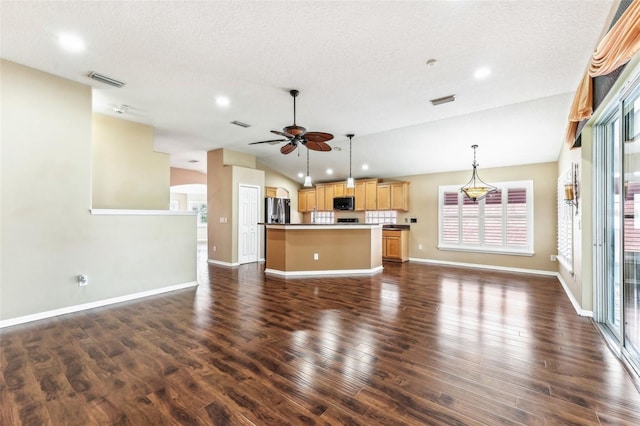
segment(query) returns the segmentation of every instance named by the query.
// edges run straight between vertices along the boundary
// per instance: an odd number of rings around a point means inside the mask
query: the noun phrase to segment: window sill
[[[512,250],[501,248],[477,247],[469,247],[451,246],[439,245],[437,249],[444,251],[451,251],[470,252],[488,254],[510,255],[519,256],[532,256],[536,253],[528,250]]]

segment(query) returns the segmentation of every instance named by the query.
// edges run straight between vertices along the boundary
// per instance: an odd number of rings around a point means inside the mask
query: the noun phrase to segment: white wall
[[[195,216],[98,216],[90,214],[92,108],[90,87],[66,80],[3,60],[0,64],[1,118],[0,246],[0,326],[12,319],[138,293],[151,291],[196,281],[196,254]],[[79,287],[77,281],[78,274],[88,274],[89,286]]]

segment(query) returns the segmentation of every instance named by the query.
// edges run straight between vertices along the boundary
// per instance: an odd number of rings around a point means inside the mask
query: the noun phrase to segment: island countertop
[[[341,223],[339,224],[264,224],[266,229],[266,263],[265,272],[284,276],[372,274],[382,270],[382,224]]]
[[[382,224],[347,223],[322,224],[320,223],[301,223],[287,224],[265,223],[259,223],[259,225],[265,225],[269,229],[290,229],[294,230],[309,229],[370,229],[383,228]]]

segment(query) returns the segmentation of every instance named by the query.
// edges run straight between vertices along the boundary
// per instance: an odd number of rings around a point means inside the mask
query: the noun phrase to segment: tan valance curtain
[[[628,62],[640,49],[640,0],[634,0],[602,40],[593,54],[586,73],[577,89],[569,115],[569,124],[566,136],[566,141],[571,148],[575,139],[578,123],[592,116],[593,110],[592,100],[593,96],[593,78],[599,76],[608,74]]]

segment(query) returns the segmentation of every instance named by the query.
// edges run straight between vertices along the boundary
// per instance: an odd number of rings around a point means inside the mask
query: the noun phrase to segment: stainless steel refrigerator
[[[265,223],[271,223],[269,224],[277,223],[286,224],[290,223],[290,200],[283,198],[272,198],[268,197],[270,198],[265,198]]]

